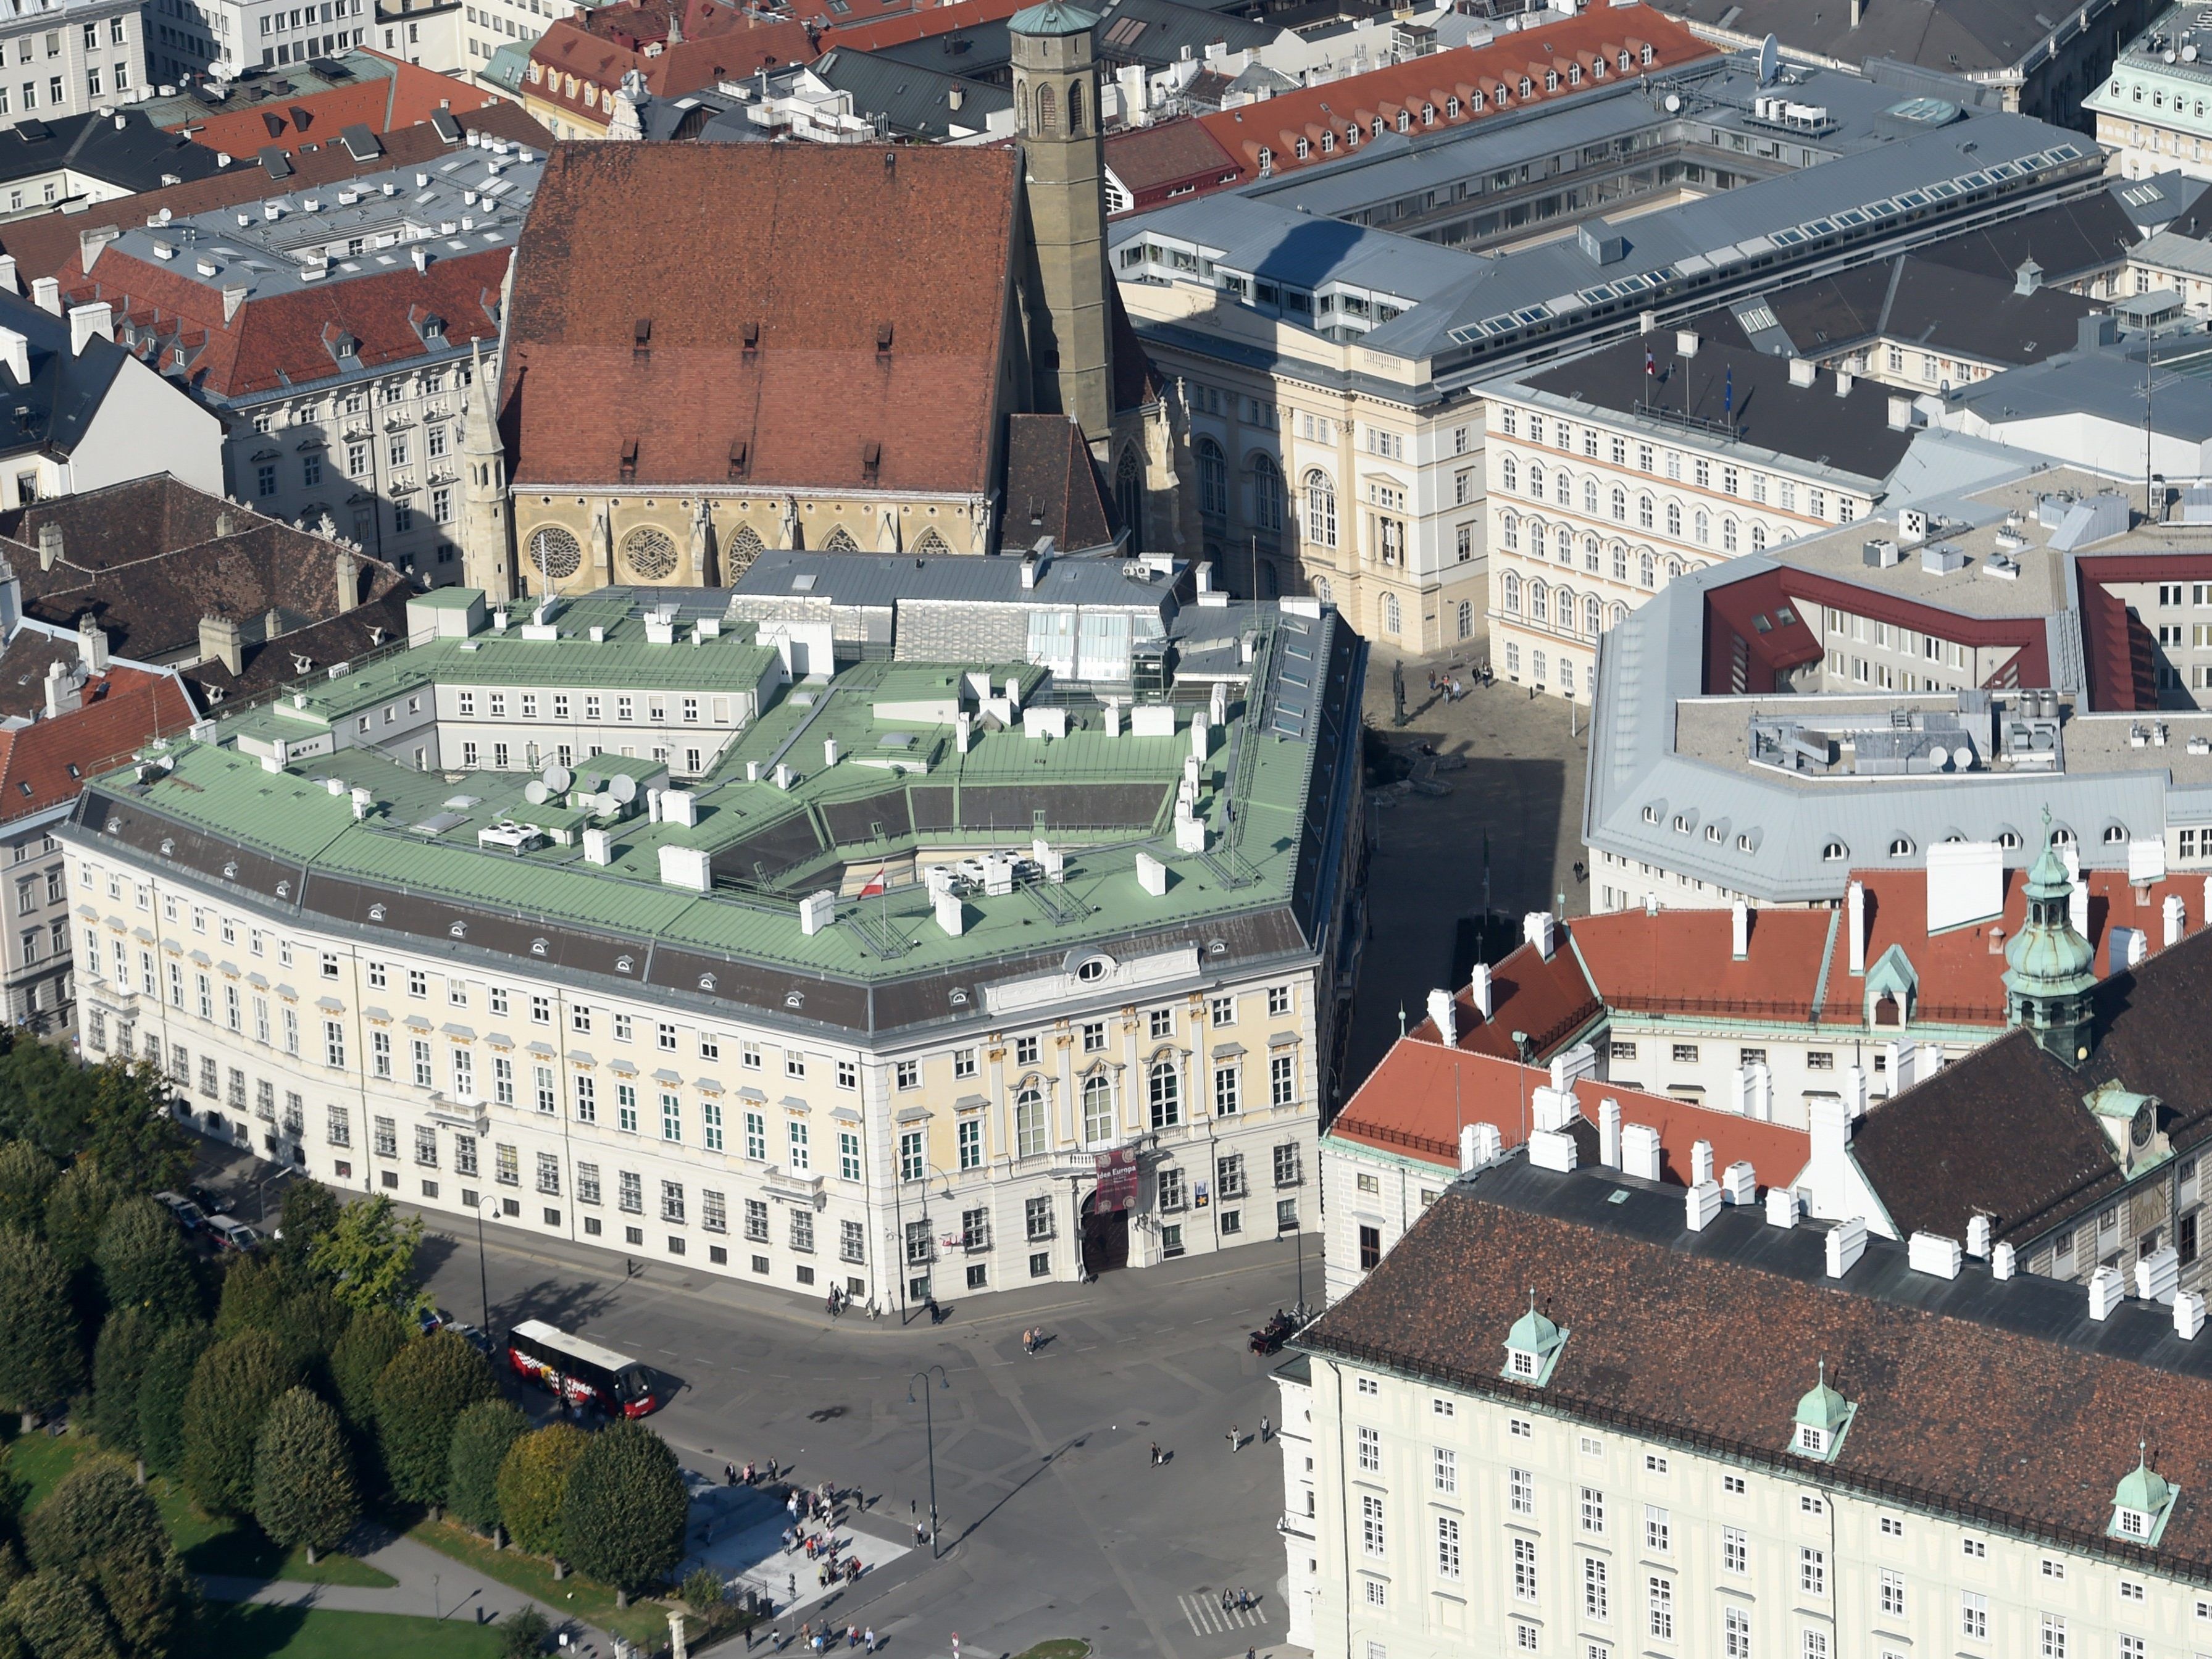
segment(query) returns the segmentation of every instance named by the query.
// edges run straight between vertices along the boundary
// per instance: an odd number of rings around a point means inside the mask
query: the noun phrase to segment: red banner
[[[1092,1208],[1095,1212],[1103,1213],[1133,1208],[1138,1199],[1139,1173],[1134,1149],[1125,1148],[1094,1154],[1098,1181]]]

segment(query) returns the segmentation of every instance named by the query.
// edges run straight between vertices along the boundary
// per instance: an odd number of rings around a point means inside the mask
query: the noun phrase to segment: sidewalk
[[[366,1588],[213,1575],[200,1579],[205,1593],[212,1600],[346,1612],[392,1614],[481,1624],[495,1623],[526,1606],[537,1606],[556,1631],[568,1632],[571,1650],[594,1656],[613,1654],[611,1639],[562,1607],[535,1600],[406,1536],[385,1534],[386,1540],[359,1558],[398,1581],[392,1587]]]
[[[878,1571],[911,1553],[909,1547],[854,1526],[849,1515],[834,1529],[842,1559],[859,1559],[864,1571],[854,1585],[819,1583],[817,1565],[802,1549],[785,1551],[781,1534],[790,1522],[787,1510],[765,1492],[744,1486],[719,1486],[694,1475],[689,1555],[674,1575],[678,1582],[701,1565],[714,1569],[734,1595],[750,1588],[766,1598],[776,1619],[799,1613],[846,1589],[870,1589]]]

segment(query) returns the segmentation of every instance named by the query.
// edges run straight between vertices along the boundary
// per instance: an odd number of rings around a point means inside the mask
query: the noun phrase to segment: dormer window
[[[1826,1382],[1825,1360],[1821,1361],[1816,1387],[1801,1398],[1792,1425],[1790,1449],[1796,1455],[1822,1462],[1833,1462],[1856,1413],[1856,1407]]]
[[[1499,1374],[1505,1378],[1532,1387],[1544,1387],[1551,1378],[1559,1355],[1570,1334],[1537,1310],[1535,1291],[1530,1289],[1528,1311],[1516,1322],[1506,1337],[1506,1361]]]
[[[2179,1492],[2148,1465],[2146,1443],[2140,1442],[2138,1467],[2122,1480],[2115,1491],[2112,1518],[2106,1530],[2109,1537],[2148,1545],[2158,1544]]]

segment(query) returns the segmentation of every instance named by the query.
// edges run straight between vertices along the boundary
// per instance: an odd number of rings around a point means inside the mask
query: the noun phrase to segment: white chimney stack
[[[2138,1298],[2172,1304],[2178,1294],[2179,1266],[2177,1248],[2169,1244],[2135,1263],[2136,1289]]]
[[[2185,934],[2185,908],[2184,900],[2177,894],[2169,894],[2162,902],[2162,947],[2169,947],[2179,942]]]
[[[2069,898],[2069,919],[2073,930],[2086,938],[2088,933],[2089,888],[2086,877],[2075,873]]]
[[[958,937],[964,932],[964,905],[957,894],[947,890],[936,893],[933,901],[933,916],[940,928],[951,936]]]
[[[1849,971],[1854,977],[1862,977],[1865,975],[1867,946],[1865,897],[1863,884],[1855,879],[1848,884],[1846,904],[1849,939]]]
[[[1459,1138],[1459,1168],[1462,1173],[1472,1171],[1478,1167],[1478,1153],[1477,1125],[1468,1124],[1462,1127]]]
[[[1536,1167],[1559,1172],[1570,1172],[1577,1167],[1577,1152],[1572,1136],[1564,1131],[1554,1129],[1539,1129],[1532,1132],[1528,1139],[1529,1161]]]
[[[2203,1329],[2205,1315],[2205,1299],[2201,1294],[2191,1291],[2178,1293],[2173,1304],[2172,1317],[2176,1335],[2182,1340],[2192,1340]]]
[[[1439,1041],[1444,1047],[1454,1047],[1456,1042],[1455,1001],[1448,990],[1439,988],[1430,991],[1427,999],[1427,1011],[1430,1020],[1437,1028]]]
[[[1622,1110],[1617,1099],[1607,1097],[1601,1101],[1599,1114],[1600,1164],[1608,1168],[1620,1169],[1622,1162]]]
[[[1908,1265],[1911,1271],[1955,1280],[1962,1268],[1962,1251],[1957,1240],[1925,1231],[1914,1231],[1908,1239]]]
[[[1701,1139],[1694,1142],[1692,1150],[1692,1168],[1691,1179],[1692,1185],[1711,1182],[1714,1177],[1714,1155],[1711,1142]]]
[[[1686,1188],[1685,1198],[1686,1226],[1692,1231],[1702,1231],[1717,1217],[1722,1206],[1722,1192],[1716,1183],[1707,1178]]]
[[[610,832],[602,829],[586,829],[582,834],[582,845],[585,861],[590,864],[603,866],[611,862],[611,838]]]
[[[1480,1018],[1486,1020],[1492,1016],[1494,1010],[1491,966],[1478,962],[1473,968],[1470,981],[1471,999],[1474,1010]]]
[[[1555,949],[1557,918],[1550,912],[1533,912],[1524,915],[1524,942],[1536,946],[1544,960],[1551,960]]]
[[[1965,1246],[1966,1254],[1978,1260],[1989,1258],[1991,1249],[1991,1219],[1986,1213],[1978,1213],[1969,1218]]]
[[[1151,854],[1140,852],[1135,855],[1136,872],[1143,890],[1152,896],[1164,896],[1167,890],[1167,866]]]
[[[1629,1124],[1622,1131],[1622,1168],[1626,1175],[1656,1183],[1662,1179],[1662,1150],[1658,1132],[1648,1124]]]
[[[1747,1161],[1739,1160],[1730,1164],[1723,1173],[1720,1184],[1723,1196],[1726,1203],[1733,1206],[1749,1206],[1757,1201],[1757,1185],[1755,1167]]]
[[[830,925],[834,920],[836,894],[832,889],[817,891],[801,900],[799,907],[799,920],[803,936],[811,937]]]
[[[1751,921],[1749,907],[1744,901],[1739,900],[1731,904],[1731,927],[1732,959],[1740,962],[1747,960]]]
[[[1769,1188],[1765,1200],[1765,1219],[1768,1224],[1785,1228],[1794,1226],[1798,1218],[1799,1205],[1796,1194],[1790,1188],[1778,1187]]]
[[[1993,1247],[1990,1257],[1992,1277],[1999,1280],[2008,1280],[2017,1274],[2016,1250],[2011,1243],[2000,1242]]]
[[[1853,1217],[1838,1223],[1828,1233],[1825,1240],[1826,1273],[1830,1279],[1844,1278],[1864,1255],[1868,1236],[1867,1224],[1863,1218]]]
[[[1847,1122],[1853,1122],[1865,1115],[1868,1105],[1868,1080],[1863,1068],[1855,1064],[1845,1068],[1842,1099],[1847,1115]]]
[[[1547,1085],[1540,1085],[1530,1091],[1529,1098],[1532,1123],[1535,1128],[1550,1131],[1563,1131],[1577,1114],[1573,1097]]]
[[[2089,1280],[2088,1288],[2089,1316],[2094,1321],[2103,1322],[2120,1305],[2124,1297],[2124,1279],[2118,1267],[2104,1267],[2097,1269]]]

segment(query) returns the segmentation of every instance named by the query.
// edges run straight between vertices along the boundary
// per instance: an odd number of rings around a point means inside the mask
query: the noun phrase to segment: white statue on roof
[[[634,67],[625,72],[610,100],[612,110],[608,124],[606,136],[611,140],[641,140],[643,137],[641,110],[650,96],[644,76]]]

